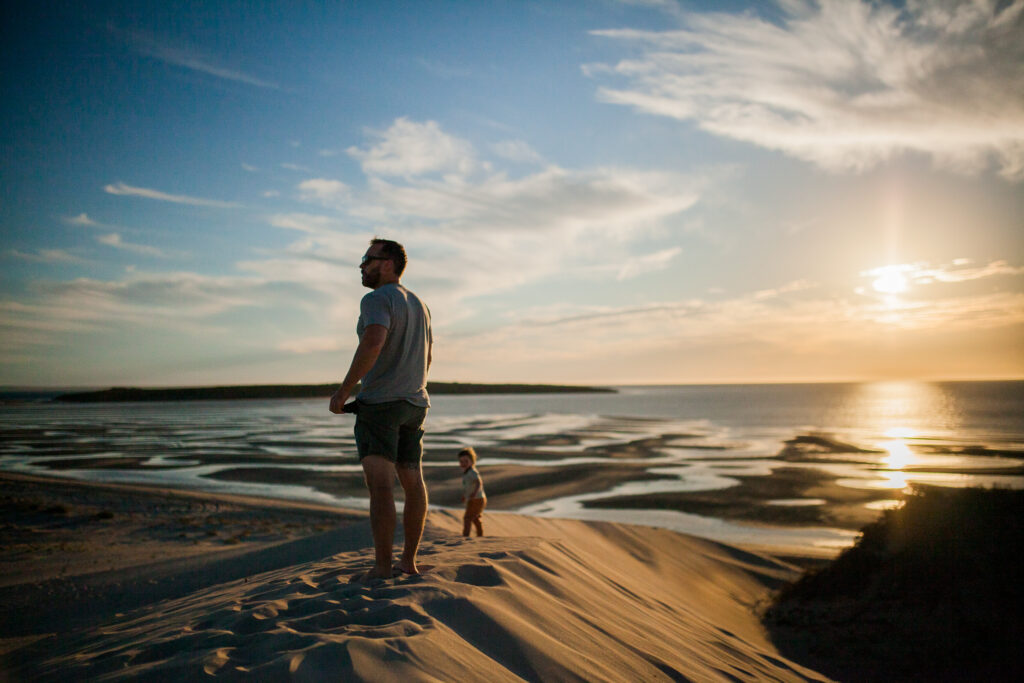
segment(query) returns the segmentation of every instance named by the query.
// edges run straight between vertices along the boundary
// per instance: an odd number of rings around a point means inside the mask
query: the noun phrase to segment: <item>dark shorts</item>
[[[427,408],[414,405],[403,400],[372,404],[359,401],[354,430],[357,448],[360,461],[369,455],[382,456],[399,467],[417,469],[421,466],[422,452],[423,423],[427,412]]]

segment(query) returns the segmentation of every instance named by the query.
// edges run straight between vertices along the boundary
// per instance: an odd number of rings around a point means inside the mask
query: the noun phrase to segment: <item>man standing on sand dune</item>
[[[345,413],[345,403],[357,384],[362,383],[354,411],[356,415],[355,432],[357,448],[370,498],[370,515],[375,547],[375,567],[360,578],[391,578],[394,572],[417,574],[416,555],[423,531],[428,501],[421,470],[423,425],[429,404],[426,386],[432,348],[432,335],[429,309],[421,300],[398,282],[407,264],[406,252],[398,242],[374,238],[360,264],[363,285],[373,290],[362,298],[357,329],[359,343],[345,379],[330,401],[331,413]],[[403,518],[404,544],[401,558],[392,565],[392,547],[397,517],[393,491],[396,474],[405,494]]]

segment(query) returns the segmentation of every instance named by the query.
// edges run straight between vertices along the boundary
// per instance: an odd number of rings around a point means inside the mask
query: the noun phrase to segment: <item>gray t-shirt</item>
[[[386,284],[365,295],[361,301],[357,332],[360,339],[368,326],[376,324],[386,327],[388,332],[384,346],[375,364],[362,380],[359,400],[368,403],[379,403],[397,400],[404,400],[421,407],[429,407],[429,399],[426,389],[429,351],[432,343],[430,312],[417,296],[400,284]]]

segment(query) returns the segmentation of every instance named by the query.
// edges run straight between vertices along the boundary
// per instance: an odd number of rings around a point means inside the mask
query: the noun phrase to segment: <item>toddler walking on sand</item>
[[[459,451],[458,455],[459,463],[463,471],[462,481],[463,491],[462,501],[467,503],[464,518],[463,537],[469,537],[471,526],[475,526],[477,537],[484,535],[481,518],[487,501],[483,486],[482,478],[476,467],[477,456],[473,447],[468,447]]]

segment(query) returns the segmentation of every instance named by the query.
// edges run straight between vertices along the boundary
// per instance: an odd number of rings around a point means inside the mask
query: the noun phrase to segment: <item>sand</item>
[[[457,514],[431,509],[421,551],[421,563],[434,567],[423,574],[367,583],[349,581],[371,563],[371,541],[366,514],[319,506],[108,485],[80,484],[2,474],[3,510],[0,603],[0,671],[7,680],[193,680],[213,676],[251,680],[496,681],[827,680],[779,654],[757,617],[773,588],[796,576],[798,568],[769,556],[660,529],[617,524],[534,518],[499,512],[485,515],[488,537],[463,539]]]

